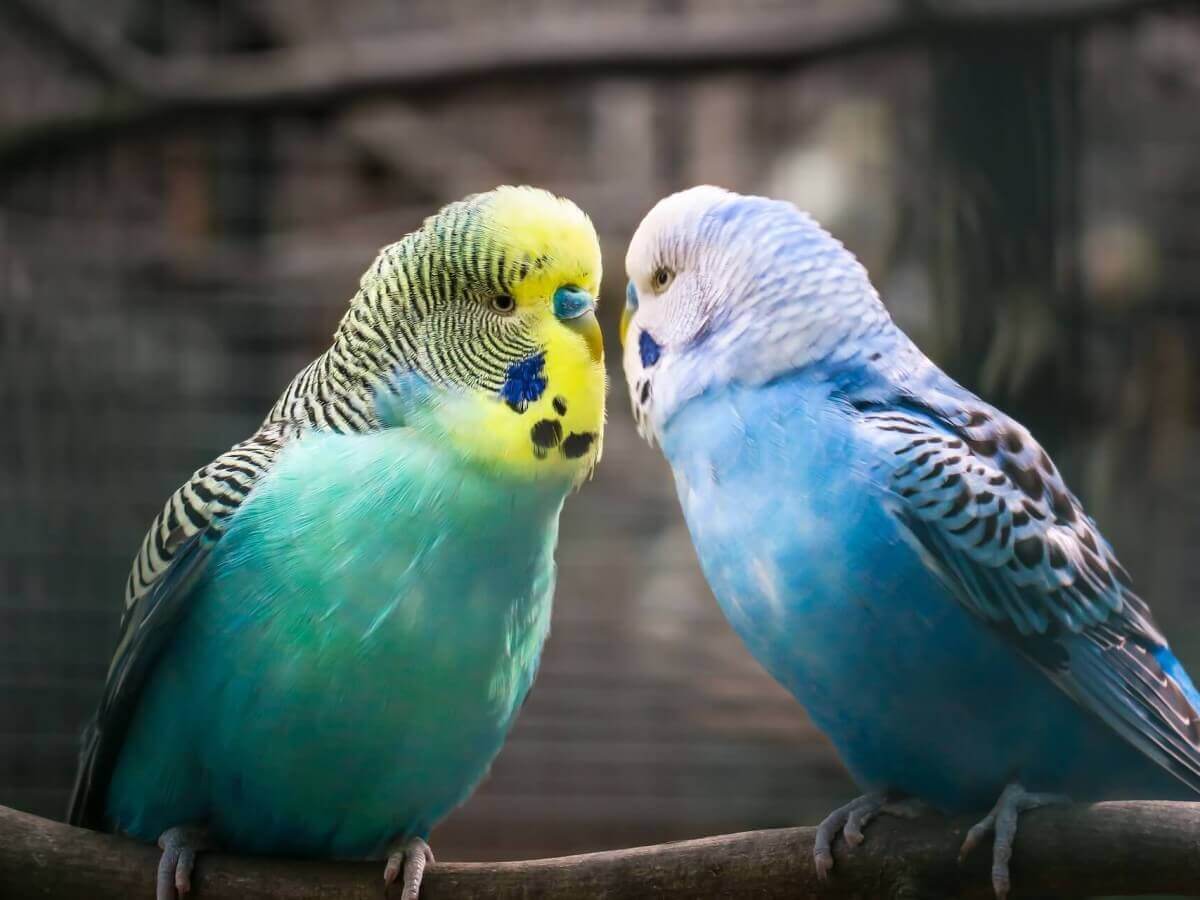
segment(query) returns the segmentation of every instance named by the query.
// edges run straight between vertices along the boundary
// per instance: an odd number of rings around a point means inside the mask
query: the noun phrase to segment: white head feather
[[[645,217],[634,234],[625,259],[632,302],[637,299],[625,337],[624,367],[639,428],[645,437],[657,437],[670,417],[688,400],[714,386],[731,383],[759,384],[809,365],[849,359],[861,351],[869,337],[906,340],[893,325],[864,269],[847,249],[805,213],[788,203],[755,196],[745,196],[712,186],[700,186],[665,197]]]

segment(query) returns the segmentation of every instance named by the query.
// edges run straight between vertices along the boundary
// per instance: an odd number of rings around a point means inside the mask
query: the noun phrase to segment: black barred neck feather
[[[370,370],[359,362],[359,357],[339,342],[307,366],[294,378],[270,412],[264,423],[289,422],[303,428],[338,433],[366,433],[379,429],[380,423],[375,408]]]
[[[466,394],[475,388],[499,399],[508,372],[518,361],[544,357],[529,320],[500,314],[488,303],[499,294],[526,290],[540,294],[545,286],[534,277],[546,266],[547,281],[566,272],[582,287],[595,293],[599,278],[599,248],[590,222],[572,203],[534,188],[500,188],[450,205],[400,241],[383,249],[364,276],[328,350],[296,374],[255,434],[198,471],[167,500],[141,545],[126,586],[126,606],[132,610],[168,569],[172,559],[199,534],[216,537],[286,444],[310,430],[352,434],[372,432],[383,427],[378,401],[389,398],[398,374],[410,373],[424,381]],[[599,401],[583,395],[571,401],[573,417],[590,404],[598,409],[596,426],[603,420],[603,362],[596,362]],[[537,448],[527,436],[521,446],[531,457]],[[555,399],[555,411],[566,412],[566,399]],[[572,378],[563,373],[559,390],[566,390]],[[585,466],[597,454],[578,454]],[[527,435],[531,425],[522,420],[519,425]]]
[[[426,221],[421,229],[384,248],[361,279],[360,286],[338,328],[331,347],[296,376],[271,411],[266,421],[290,420],[317,429],[351,433],[369,432],[382,426],[375,399],[387,392],[396,373],[414,373],[434,384],[499,394],[512,362],[536,356],[540,348],[532,335],[518,322],[495,315],[487,306],[489,299],[509,293],[512,286],[546,263],[546,259],[514,252],[493,225],[489,213],[497,191],[453,203]],[[535,189],[509,188],[508,193]]]
[[[300,432],[300,425],[281,421],[264,425],[253,437],[236,445],[196,472],[171,496],[155,518],[138,551],[126,583],[125,602],[127,610],[146,594],[186,543],[201,533],[211,531],[214,539],[222,530],[226,521],[241,505],[259,478],[271,465],[282,448]],[[130,631],[125,633],[123,641],[133,636]]]

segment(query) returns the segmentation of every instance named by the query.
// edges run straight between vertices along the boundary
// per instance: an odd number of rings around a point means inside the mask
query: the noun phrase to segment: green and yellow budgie
[[[330,348],[295,377],[256,434],[192,475],[155,518],[128,579],[123,630],[96,719],[87,730],[70,820],[160,842],[159,898],[188,891],[195,852],[210,845],[243,852],[332,857],[386,857],[385,878],[414,898],[430,853],[425,840],[432,826],[471,793],[496,756],[534,677],[550,620],[559,514],[566,495],[589,474],[600,454],[605,393],[602,340],[593,310],[602,271],[597,237],[589,220],[574,204],[537,189],[505,187],[449,205],[401,241],[384,249],[364,276]]]

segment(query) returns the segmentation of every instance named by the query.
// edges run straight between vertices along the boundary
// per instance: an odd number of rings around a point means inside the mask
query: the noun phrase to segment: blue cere
[[[553,295],[553,306],[555,316],[563,320],[568,320],[580,317],[594,308],[594,299],[589,292],[575,285],[565,285],[558,288]]]

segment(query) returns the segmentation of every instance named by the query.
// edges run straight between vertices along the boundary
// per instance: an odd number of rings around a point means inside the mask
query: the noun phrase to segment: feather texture
[[[888,407],[870,403],[860,418],[868,440],[880,442],[893,456],[890,485],[902,501],[895,507],[945,578],[956,599],[1006,635],[1060,687],[1200,792],[1200,718],[1195,687],[1171,654],[1145,603],[1132,591],[1132,582],[1110,547],[1064,482],[1049,456],[1023,427],[959,388],[958,397],[927,390],[925,402],[909,395]]]
[[[567,493],[589,473],[599,454],[604,408],[603,351],[594,317],[585,310],[564,323],[554,315],[553,294],[565,285],[582,304],[599,290],[599,249],[589,220],[570,202],[531,188],[502,188],[452,204],[381,254],[366,273],[330,348],[294,377],[255,435],[199,470],[169,498],[145,537],[128,580],[122,631],[97,715],[87,730],[69,816],[75,824],[114,828],[151,841],[174,826],[203,822],[219,844],[246,851],[343,856],[375,855],[394,839],[422,836],[475,786],[498,751],[533,678],[549,622],[559,510]],[[514,379],[521,379],[519,402],[512,402]]]
[[[1034,791],[1067,793],[1081,800],[1121,797],[1194,797],[1200,790],[1200,697],[1113,551],[1042,447],[1024,427],[961,387],[933,364],[892,322],[858,260],[811,218],[785,203],[703,187],[661,200],[639,227],[626,258],[632,293],[626,311],[624,366],[639,425],[663,445],[705,574],[733,626],[766,668],[804,703],[865,789],[905,791],[947,809],[987,808],[1014,777]],[[650,341],[658,349],[650,358],[639,350]]]

